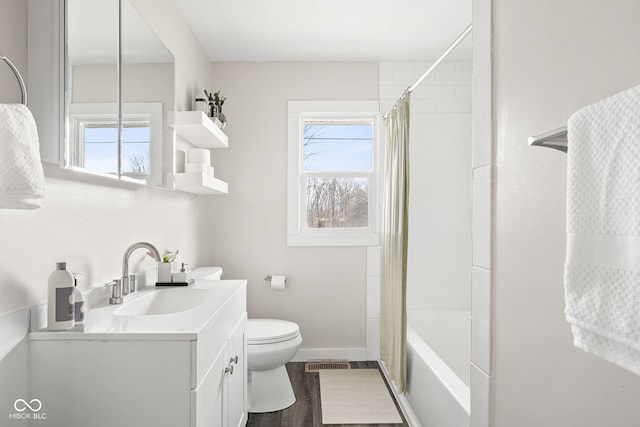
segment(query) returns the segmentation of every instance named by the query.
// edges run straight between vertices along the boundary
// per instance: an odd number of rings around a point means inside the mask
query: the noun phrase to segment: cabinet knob
[[[231,375],[233,375],[233,365],[229,365],[226,369],[225,367],[225,374],[228,373]]]
[[[235,357],[230,358],[230,363],[233,363],[237,364],[239,359],[238,355],[233,356]]]

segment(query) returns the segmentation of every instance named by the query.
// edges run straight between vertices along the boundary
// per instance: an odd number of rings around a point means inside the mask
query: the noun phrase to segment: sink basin
[[[204,303],[212,291],[201,289],[187,289],[180,288],[176,289],[160,289],[129,303],[114,311],[114,315],[123,316],[158,315],[163,315],[183,312],[194,308]]]
[[[129,302],[125,302],[122,307],[117,308],[112,312],[111,319],[112,330],[120,332],[165,331],[181,331],[186,330],[211,315],[211,303],[216,300],[216,293],[211,289],[195,289],[191,287],[185,288],[156,289]]]

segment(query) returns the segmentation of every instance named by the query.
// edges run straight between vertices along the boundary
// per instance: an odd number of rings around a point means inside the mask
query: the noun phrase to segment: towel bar
[[[27,93],[23,78],[17,69],[14,65],[8,58],[4,56],[0,56],[0,59],[4,60],[13,72],[17,79],[20,86],[22,97],[22,104],[27,105]]]
[[[528,142],[529,146],[538,146],[551,148],[556,149],[562,151],[566,153],[568,150],[568,141],[567,137],[568,133],[566,126],[554,130],[543,134],[535,136],[529,137]]]

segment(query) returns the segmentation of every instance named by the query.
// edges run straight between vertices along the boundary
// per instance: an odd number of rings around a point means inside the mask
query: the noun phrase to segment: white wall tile
[[[414,114],[432,113],[436,112],[436,100],[422,99],[416,99],[412,98],[410,107],[412,116]]]
[[[391,71],[380,71],[379,74],[379,81],[380,85],[390,85],[394,84],[394,79],[395,73]]]
[[[471,100],[472,98],[472,86],[470,85],[462,85],[456,87],[456,98],[459,99],[464,99]]]
[[[380,246],[368,246],[367,249],[367,276],[380,276],[381,261],[380,257],[381,255],[380,250]]]
[[[438,65],[435,71],[454,71],[456,68],[456,61],[447,61],[445,60]],[[424,72],[433,65],[434,61],[426,64],[426,66],[419,62],[416,62],[415,65],[416,69]]]
[[[471,113],[471,99],[437,99],[436,102],[436,113]],[[469,168],[471,163],[469,161]]]
[[[491,427],[491,422],[490,400],[491,392],[491,378],[484,373],[476,366],[472,363],[471,368],[471,393],[470,397],[471,413],[470,427]]]
[[[405,88],[414,83],[421,77],[423,73],[419,71],[397,71],[393,73],[394,75],[394,79],[393,83],[397,85],[404,85]],[[428,79],[433,84],[434,80],[433,76],[427,76],[423,82],[426,83]]]
[[[449,85],[471,85],[471,71],[436,71],[433,75],[435,76],[435,80],[436,84]]]
[[[367,276],[367,318],[380,318],[380,304],[381,298],[380,291],[381,293],[380,282],[380,276]]]
[[[381,62],[379,65],[379,69],[382,73],[382,71],[414,71],[414,62],[392,61],[388,62]]]
[[[492,375],[491,364],[492,329],[491,318],[492,297],[491,290],[491,272],[482,268],[474,267],[472,274],[472,349],[471,360],[488,375]]]
[[[380,99],[390,99],[397,100],[404,93],[408,86],[399,85],[395,85],[388,85],[380,86],[379,95]]]
[[[412,99],[455,99],[455,85],[447,85],[445,86],[420,86],[412,92]]]
[[[472,223],[473,245],[473,265],[491,270],[491,238],[492,234],[491,205],[492,201],[491,182],[491,166],[485,166],[473,170],[473,204]]]
[[[472,167],[475,168],[488,165],[492,163],[492,129],[491,122],[492,107],[492,88],[491,65],[487,65],[476,70],[473,75],[472,94],[472,131],[473,135],[472,146]]]
[[[378,360],[380,357],[380,318],[367,318],[367,336],[366,351],[368,360]]]
[[[473,66],[472,61],[455,61],[455,70],[458,71],[467,71],[471,72],[473,69],[472,64]]]
[[[471,150],[471,118],[469,114],[471,106],[471,61],[445,61],[439,65],[436,71],[425,79],[411,95],[411,144],[410,151],[412,160],[411,177],[411,230],[409,242],[409,300],[417,308],[445,308],[470,310],[471,302],[471,244]],[[382,64],[380,70],[394,74],[393,84],[381,84],[381,109],[384,113],[390,108],[404,89],[415,82],[434,62],[415,62],[412,69],[401,63]],[[393,99],[383,99],[393,94]]]
[[[473,70],[475,71],[491,63],[491,38],[492,34],[491,21],[491,0],[473,0],[472,4],[473,38]]]

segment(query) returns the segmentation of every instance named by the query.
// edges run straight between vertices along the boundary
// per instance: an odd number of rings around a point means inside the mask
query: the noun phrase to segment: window
[[[71,104],[70,109],[70,122],[66,166],[73,168],[80,168],[101,174],[131,178],[153,184],[161,183],[162,165],[162,152],[163,122],[162,103],[122,103],[122,119],[121,148],[118,147],[118,105],[114,103],[87,103],[85,104]]]
[[[81,128],[78,144],[81,154],[81,161],[79,166],[93,171],[117,175],[118,163],[117,130],[117,124],[113,122],[84,121],[79,124]],[[150,167],[150,123],[146,121],[132,122],[126,121],[123,123],[121,156],[122,162],[122,174],[133,178],[142,179],[148,178]]]
[[[288,246],[335,246],[376,245],[378,241],[377,230],[378,118],[378,102],[345,101],[333,102],[328,101],[306,102],[290,101],[289,106],[288,229]]]

